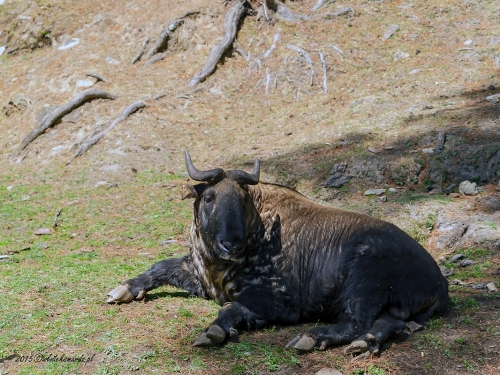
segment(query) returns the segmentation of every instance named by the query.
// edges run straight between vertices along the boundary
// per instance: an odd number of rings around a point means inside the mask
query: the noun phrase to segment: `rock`
[[[429,195],[434,195],[443,194],[443,192],[442,188],[438,186],[438,187],[433,188],[430,192],[429,190]]]
[[[406,327],[411,333],[419,331],[424,329],[424,326],[417,323],[413,321],[411,321],[406,323]]]
[[[6,48],[5,46],[0,46],[0,56],[5,52]]]
[[[454,184],[453,182],[452,184],[446,187],[445,190],[446,193],[450,193],[456,186],[455,182]]]
[[[382,202],[387,202],[387,196],[380,196],[378,199]]]
[[[445,132],[441,131],[438,134],[436,145],[434,149],[435,154],[436,153],[440,153],[443,150],[445,141],[446,141],[446,136]]]
[[[329,368],[322,368],[314,375],[343,375],[342,373],[337,370]]]
[[[79,80],[76,82],[76,86],[80,88],[86,88],[90,87],[94,85],[94,82],[90,80]]]
[[[426,149],[422,149],[422,152],[425,154],[434,154],[435,151],[434,148],[424,148]]]
[[[486,288],[488,289],[488,292],[496,292],[497,290],[497,289],[494,283],[493,282],[489,282],[491,283],[486,284]]]
[[[71,38],[67,40],[62,44],[62,45],[58,47],[58,50],[65,50],[73,47],[79,44],[80,40],[81,39],[75,38]]]
[[[465,195],[477,195],[478,193],[477,184],[474,182],[470,183],[472,182],[466,180],[461,183],[460,182],[459,189],[460,194]]]
[[[364,193],[365,196],[374,195],[380,195],[385,193],[387,189],[368,189],[370,190],[366,190]]]
[[[338,173],[344,173],[347,167],[347,163],[343,162],[344,163],[335,163],[330,173],[333,175],[333,174]]]
[[[335,174],[326,180],[322,185],[322,186],[326,187],[330,187],[339,188],[346,184],[353,176],[347,175],[341,175]]]
[[[476,284],[470,285],[471,288],[477,290],[481,289],[485,289],[487,284],[488,283],[480,283]]]
[[[386,40],[390,39],[399,29],[399,25],[393,24],[386,29],[386,30],[383,35],[383,38]]]
[[[445,278],[452,276],[454,274],[454,270],[453,268],[447,269],[446,267],[442,266],[440,266],[440,270],[442,274]]]
[[[43,242],[41,242],[36,244],[36,248],[41,249],[48,249],[50,247],[47,243]]]
[[[367,150],[372,153],[376,154],[380,152],[380,151],[371,147],[368,147]]]
[[[497,94],[493,95],[486,97],[486,100],[493,103],[499,103],[500,101],[500,94]]]
[[[405,59],[409,57],[410,56],[409,54],[404,52],[398,51],[393,55],[393,59],[396,61],[400,59]]]
[[[107,185],[110,183],[107,181],[99,181],[101,182],[97,182],[95,185],[95,187],[98,187]]]
[[[50,235],[51,233],[50,229],[46,228],[41,228],[37,230],[36,230],[34,234],[37,235]]]
[[[474,42],[470,39],[469,39],[465,41],[464,44],[465,45],[470,45]]]
[[[456,265],[459,267],[460,267],[464,268],[475,264],[475,262],[471,260],[464,260],[460,262]]]
[[[465,256],[464,254],[458,254],[454,255],[454,256],[450,258],[450,262],[455,263],[453,262],[457,262],[457,261],[462,259],[466,257]]]
[[[409,74],[416,74],[420,72],[422,70],[420,69],[414,69],[410,71]]]
[[[452,198],[459,198],[461,195],[457,193],[451,193],[448,195]]]
[[[393,193],[394,195],[397,191],[397,189],[393,188],[389,188],[389,192]]]
[[[120,62],[116,60],[108,56],[109,57],[106,57],[105,61],[109,64],[114,65],[118,65],[119,63]]]

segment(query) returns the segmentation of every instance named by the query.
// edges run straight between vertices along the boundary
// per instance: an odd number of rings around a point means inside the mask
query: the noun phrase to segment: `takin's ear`
[[[189,198],[193,198],[195,199],[202,194],[206,187],[206,184],[196,184],[198,185],[183,184],[181,187],[181,200],[183,200]]]

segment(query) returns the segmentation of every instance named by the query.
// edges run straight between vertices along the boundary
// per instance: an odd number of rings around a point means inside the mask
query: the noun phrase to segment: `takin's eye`
[[[212,198],[208,197],[205,197],[204,199],[204,203],[206,204],[210,204],[212,202]]]

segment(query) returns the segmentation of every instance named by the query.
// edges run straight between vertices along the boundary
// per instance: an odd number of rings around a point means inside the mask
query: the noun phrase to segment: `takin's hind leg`
[[[406,325],[404,321],[395,317],[388,313],[384,312],[378,317],[370,330],[355,340],[344,350],[345,354],[359,355],[365,353],[379,354],[380,345],[384,343],[391,335],[399,333],[403,331]]]

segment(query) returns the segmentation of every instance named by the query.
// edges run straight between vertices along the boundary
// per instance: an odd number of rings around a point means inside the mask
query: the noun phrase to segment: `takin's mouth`
[[[240,247],[235,250],[231,250],[226,247],[221,240],[216,245],[215,249],[218,256],[224,260],[229,261],[235,261],[240,258],[238,257],[244,252],[245,248],[244,247]]]

